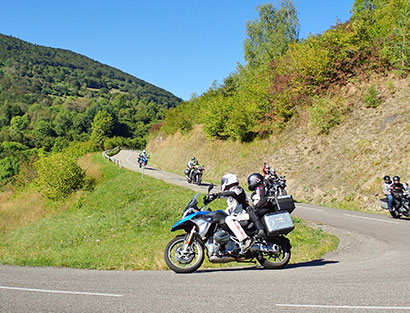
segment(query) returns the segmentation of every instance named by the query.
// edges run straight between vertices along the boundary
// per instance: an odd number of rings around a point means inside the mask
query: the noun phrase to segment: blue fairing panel
[[[182,229],[181,228],[177,226],[179,226],[184,223],[190,220],[194,217],[200,215],[206,215],[210,213],[211,212],[201,211],[198,212],[194,213],[188,215],[184,218],[180,220],[175,224],[172,226],[171,231],[174,231],[178,229]]]
[[[211,213],[212,212],[204,211],[198,211],[200,212],[193,213],[188,215],[184,218],[180,220],[175,224],[172,226],[171,231],[173,231],[183,228],[179,226],[190,220],[194,217],[200,215],[206,215]]]

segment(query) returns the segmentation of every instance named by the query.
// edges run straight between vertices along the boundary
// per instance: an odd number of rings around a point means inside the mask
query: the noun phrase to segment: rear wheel
[[[185,247],[185,236],[178,236],[170,241],[167,245],[164,252],[164,257],[166,263],[170,269],[177,273],[191,273],[197,270],[202,264],[204,260],[204,248],[202,244],[196,240],[193,241],[189,247]]]
[[[271,242],[273,242],[274,246],[274,252],[262,252],[259,257],[257,257],[258,262],[265,268],[271,269],[282,268],[286,266],[289,262],[291,257],[291,252],[289,247],[285,244],[279,240],[275,240]]]

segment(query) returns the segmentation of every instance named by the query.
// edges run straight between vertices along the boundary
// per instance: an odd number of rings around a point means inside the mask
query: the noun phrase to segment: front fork
[[[187,253],[190,246],[194,238],[196,231],[196,230],[194,226],[188,236],[187,241],[186,239],[183,247],[183,252],[186,253]]]

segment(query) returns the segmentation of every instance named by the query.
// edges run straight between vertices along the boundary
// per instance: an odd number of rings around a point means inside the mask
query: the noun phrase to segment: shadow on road
[[[306,267],[310,267],[323,266],[329,264],[336,264],[340,262],[338,261],[329,261],[322,259],[317,259],[315,260],[309,261],[291,264],[290,264],[284,269],[289,268],[287,269],[292,268]]]
[[[203,273],[201,274],[220,272],[235,272],[248,271],[259,270],[257,271],[264,270],[283,270],[296,268],[311,267],[324,266],[330,264],[336,264],[340,262],[338,261],[329,261],[322,259],[317,259],[315,260],[309,261],[291,264],[289,264],[285,267],[280,269],[266,269],[259,265],[253,265],[241,267],[223,268],[215,268],[199,270],[197,272],[198,274]]]

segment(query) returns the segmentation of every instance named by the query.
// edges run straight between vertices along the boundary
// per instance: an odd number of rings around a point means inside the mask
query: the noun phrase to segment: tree
[[[269,62],[274,58],[284,54],[287,51],[289,43],[294,42],[298,39],[299,28],[296,8],[291,0],[280,0],[280,9],[276,9],[270,2],[258,7],[259,19],[249,21],[246,26],[248,38],[244,41],[244,48],[245,60],[252,66],[257,66],[264,63]]]
[[[94,143],[100,148],[103,149],[104,147],[104,143],[105,139],[109,137],[111,134],[112,129],[114,124],[113,123],[113,119],[111,115],[105,111],[98,111],[98,112],[95,116],[92,123],[92,131],[91,135],[90,140]]]

